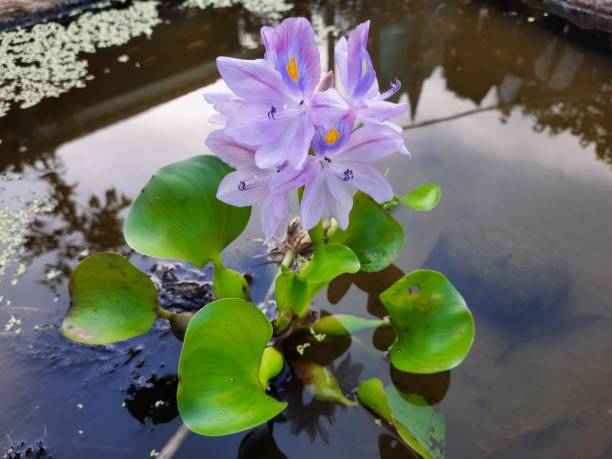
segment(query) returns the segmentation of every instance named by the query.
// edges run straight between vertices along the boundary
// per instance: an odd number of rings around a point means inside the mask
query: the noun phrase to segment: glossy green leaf
[[[250,288],[247,281],[243,275],[236,271],[226,268],[221,263],[216,263],[214,269],[213,288],[216,298],[240,298],[249,301],[251,300]]]
[[[63,320],[63,332],[66,337],[78,342],[90,344],[106,344],[127,339],[144,334],[150,329],[157,316],[156,312],[159,307],[155,286],[149,278],[120,255],[112,253],[100,253],[87,258],[80,263],[71,275],[69,288],[71,300],[71,306]]]
[[[444,371],[453,368],[463,361],[468,354],[474,338],[474,325],[473,318],[462,297],[445,276],[435,271],[418,270],[403,277],[381,294],[380,298],[390,315],[391,323],[397,338],[390,350],[391,362],[397,368],[403,371],[415,373],[432,373]]]
[[[253,304],[240,299],[231,298],[214,301],[203,308],[192,318],[188,326],[179,363],[179,385],[177,395],[179,411],[186,425],[194,432],[210,436],[228,435],[254,427],[276,416],[286,407],[286,403],[280,402],[266,394],[260,379],[260,369],[263,353],[272,334],[272,326],[263,313]]]
[[[385,390],[395,426],[402,439],[413,449],[425,459],[443,459],[445,455],[445,421],[442,413],[428,405],[421,396],[414,394],[402,394],[392,385],[387,385]]]
[[[360,383],[358,388],[357,395],[360,402],[365,406],[393,426],[393,420],[392,415],[382,381],[377,378],[371,378]]]
[[[341,336],[350,335],[365,330],[375,328],[390,324],[386,321],[381,319],[367,319],[351,315],[343,314],[335,314],[321,317],[312,327],[315,332],[331,336]]]
[[[404,233],[402,227],[389,213],[385,211],[371,198],[363,193],[359,192],[355,194],[353,209],[351,210],[349,226],[345,231],[337,230],[330,238],[331,242],[344,244],[353,250],[361,264],[361,270],[367,272],[374,272],[382,270],[391,264],[399,254],[404,245]]]
[[[259,379],[262,387],[267,388],[268,382],[279,374],[282,370],[284,366],[284,358],[281,352],[280,352],[274,347],[270,346],[265,348],[262,357],[259,373]]]
[[[360,383],[357,394],[361,403],[390,424],[395,427],[402,440],[422,457],[426,459],[443,459],[445,455],[445,423],[444,416],[426,403],[422,397],[416,394],[402,394],[391,384],[383,388],[382,380],[373,378]]]
[[[311,392],[316,400],[339,403],[348,406],[354,406],[356,403],[345,396],[340,388],[336,379],[332,372],[327,367],[314,363],[310,363],[301,361],[294,364],[294,368],[297,375],[303,383],[305,388]]]
[[[348,273],[354,273],[360,270],[360,262],[356,254],[350,248],[345,245],[332,243],[326,246],[324,250],[320,255],[316,253],[308,264],[300,274],[310,282],[317,284],[330,281],[341,274]]]
[[[277,277],[275,285],[276,300],[279,310],[291,310],[301,317],[306,313],[312,299],[312,293],[308,282],[303,277],[296,273],[291,271],[285,271]]]
[[[398,198],[400,202],[416,211],[430,211],[438,205],[442,195],[442,190],[440,186],[434,183],[426,183],[414,189],[409,193]]]
[[[127,243],[138,252],[152,257],[180,259],[201,267],[216,256],[244,230],[250,215],[250,208],[233,207],[218,200],[216,194],[220,181],[232,169],[215,156],[206,155],[195,157],[165,166],[154,175],[136,199],[128,215],[124,228],[124,233]]]

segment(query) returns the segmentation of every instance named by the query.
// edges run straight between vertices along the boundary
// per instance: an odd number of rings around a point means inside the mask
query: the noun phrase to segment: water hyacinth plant
[[[406,104],[388,101],[401,88],[398,80],[382,93],[367,48],[369,21],[359,25],[347,38],[340,39],[335,50],[336,74],[322,74],[315,34],[307,19],[290,17],[276,27],[263,27],[260,34],[266,51],[263,59],[249,60],[219,57],[216,64],[229,92],[205,95],[217,112],[210,121],[220,126],[205,141],[213,155],[198,156],[165,166],[152,177],[132,206],[124,227],[125,240],[135,251],[152,257],[178,259],[202,268],[211,261],[214,267],[213,289],[217,299],[193,314],[161,308],[152,281],[123,257],[109,253],[96,254],[83,261],[71,275],[70,290],[72,303],[63,323],[64,334],[75,341],[91,344],[106,344],[147,333],[156,318],[166,319],[183,346],[178,366],[179,382],[177,397],[180,414],[189,429],[203,435],[217,436],[240,432],[271,420],[285,409],[288,403],[271,396],[270,383],[288,368],[318,400],[353,406],[359,401],[389,425],[418,455],[435,458],[444,456],[444,417],[417,394],[405,394],[375,378],[363,381],[351,398],[341,391],[330,368],[308,360],[308,352],[327,341],[380,327],[392,327],[396,339],[389,349],[390,362],[398,371],[425,374],[447,371],[465,360],[475,335],[472,316],[460,294],[442,274],[424,269],[403,276],[379,296],[389,316],[375,320],[348,314],[320,316],[310,308],[314,297],[340,275],[380,272],[390,266],[403,248],[404,232],[389,210],[400,203],[420,212],[435,208],[442,194],[437,184],[424,184],[405,196],[396,197],[388,180],[372,163],[397,152],[408,156],[401,128],[389,121],[406,110]],[[223,265],[221,252],[245,230],[253,205],[260,203],[262,235],[281,265],[270,290],[276,309],[270,312],[254,304],[245,276]],[[293,202],[299,202],[299,219],[292,220],[282,241],[275,236],[279,225],[290,217]]]

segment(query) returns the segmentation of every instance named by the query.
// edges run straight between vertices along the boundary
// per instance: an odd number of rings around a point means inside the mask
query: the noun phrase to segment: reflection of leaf
[[[404,233],[400,224],[387,212],[382,209],[377,203],[364,193],[359,192],[355,194],[353,207],[351,211],[349,227],[344,231],[338,229],[331,237],[330,242],[344,244],[353,250],[359,259],[362,271],[373,272],[382,270],[393,262],[403,247],[404,241]]]
[[[188,427],[199,434],[212,436],[227,435],[248,429],[267,421],[280,413],[288,405],[267,395],[259,379],[260,366],[265,347],[272,335],[272,327],[265,315],[252,304],[240,299],[223,299],[212,302],[195,314],[188,326],[179,363],[179,385],[177,397],[180,414]]]
[[[72,305],[68,311],[63,323],[63,333],[69,338],[75,341],[90,344],[106,344],[127,339],[146,333],[156,319],[156,311],[159,307],[155,287],[150,279],[121,256],[113,253],[101,253],[90,257],[81,262],[72,274],[70,282],[70,293]]]
[[[273,423],[267,423],[256,428],[247,434],[242,440],[239,447],[238,455],[238,459],[287,459],[287,457],[278,447],[273,436]]]
[[[140,253],[153,257],[181,259],[202,268],[210,259],[218,259],[222,250],[242,232],[248,221],[251,208],[237,208],[219,201],[216,197],[217,188],[222,179],[231,169],[215,156],[197,156],[186,160],[170,164],[159,170],[144,188],[132,206],[124,227],[125,238],[129,245]]]
[[[391,323],[397,337],[390,350],[391,363],[400,370],[415,373],[433,373],[448,370],[455,367],[465,359],[473,342],[474,334],[474,322],[471,314],[460,294],[446,278],[438,272],[426,270],[418,270],[405,276],[379,296],[390,315]]]
[[[407,194],[398,198],[401,203],[417,211],[429,211],[435,208],[441,199],[442,193],[440,186],[434,183],[428,183],[417,187]]]
[[[415,451],[422,457],[426,459],[442,459],[445,455],[445,422],[442,414],[428,405],[418,394],[402,394],[393,385],[383,386],[382,381],[376,378],[372,378],[361,383],[358,390],[358,398],[362,403],[396,429],[401,438]]]

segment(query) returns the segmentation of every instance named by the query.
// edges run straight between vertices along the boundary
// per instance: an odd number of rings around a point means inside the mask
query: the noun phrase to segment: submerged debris
[[[3,459],[17,459],[34,458],[53,459],[48,453],[47,447],[41,439],[31,444],[27,444],[24,440],[18,444],[11,445],[3,456]]]

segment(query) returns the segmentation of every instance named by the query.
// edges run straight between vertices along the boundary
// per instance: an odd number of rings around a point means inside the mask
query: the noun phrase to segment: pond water
[[[170,262],[161,264],[129,252],[120,230],[130,204],[152,173],[164,164],[205,152],[204,139],[213,128],[207,121],[213,110],[202,100],[204,91],[221,87],[213,59],[219,55],[246,57],[259,56],[258,28],[286,16],[305,15],[314,23],[324,61],[329,63],[335,40],[363,20],[372,19],[369,47],[381,84],[399,77],[404,84],[398,98],[409,102],[410,111],[399,120],[413,159],[393,158],[385,163],[398,194],[433,180],[445,190],[441,203],[432,213],[418,214],[399,208],[394,211],[406,229],[406,247],[394,266],[378,274],[342,277],[316,299],[316,309],[365,315],[382,313],[376,295],[403,273],[425,266],[445,273],[467,300],[476,318],[476,339],[468,359],[454,371],[426,377],[399,375],[379,351],[393,338],[382,332],[364,332],[352,340],[336,340],[315,357],[330,365],[345,391],[355,390],[359,380],[375,376],[424,395],[445,414],[448,458],[612,458],[612,63],[609,37],[587,34],[558,19],[485,2],[449,0],[305,2],[227,1],[185,8],[172,3],[138,2],[66,19],[51,31],[41,28],[15,36],[1,33],[0,182],[0,453],[7,454],[43,443],[48,458],[144,458],[161,449],[181,424],[174,400],[179,344],[161,322],[148,335],[112,346],[88,347],[67,341],[58,329],[69,302],[67,282],[70,271],[86,254],[109,250],[124,253],[163,286],[162,302],[188,309],[210,300],[210,274]],[[270,424],[252,432],[217,439],[188,434],[175,458],[413,458],[396,434],[377,424],[367,410],[317,402],[293,380],[280,396],[291,400],[290,408]],[[276,269],[266,263],[256,217],[239,243],[225,253],[227,264],[253,273],[253,298],[261,302]],[[24,71],[25,62],[36,62],[35,70]]]

